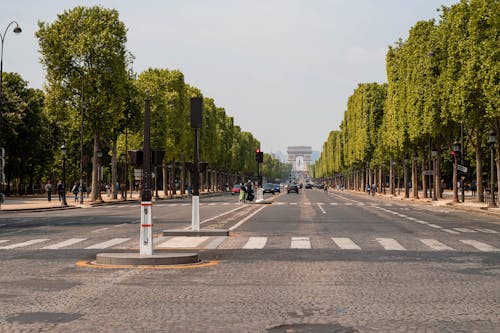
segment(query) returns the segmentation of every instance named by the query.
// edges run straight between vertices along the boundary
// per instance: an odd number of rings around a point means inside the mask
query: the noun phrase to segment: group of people
[[[254,198],[253,189],[253,185],[251,181],[249,180],[246,184],[242,182],[240,185],[240,190],[239,201],[245,203],[248,199],[248,201],[252,201]]]
[[[63,182],[59,180],[56,185],[56,193],[57,191],[59,201],[62,201],[64,197],[65,193],[65,186]],[[53,187],[53,186],[50,180],[48,180],[44,188],[44,189],[47,194],[47,199],[50,203],[52,199]],[[78,196],[78,195],[80,191],[80,186],[78,182],[75,182],[71,189],[71,192],[74,196],[74,201],[77,202],[79,197]],[[86,192],[85,187],[84,188],[84,192]]]

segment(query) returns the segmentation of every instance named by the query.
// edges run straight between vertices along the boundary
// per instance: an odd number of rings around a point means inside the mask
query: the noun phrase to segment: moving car
[[[280,193],[280,185],[279,183],[275,183],[274,186],[274,191]]]
[[[233,186],[231,192],[232,195],[237,194],[241,193],[240,192],[241,186],[240,184],[236,184],[234,185]]]
[[[310,183],[306,183],[305,185],[305,189],[312,189],[312,184]]]
[[[294,192],[298,194],[299,194],[299,186],[297,185],[298,184],[292,183],[288,185],[287,190],[288,195],[290,192]]]
[[[274,196],[275,192],[274,185],[271,183],[264,183],[262,189],[263,187],[263,193],[272,193]]]

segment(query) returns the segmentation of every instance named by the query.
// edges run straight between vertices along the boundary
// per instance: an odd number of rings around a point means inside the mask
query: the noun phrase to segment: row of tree
[[[465,164],[472,170],[467,176],[477,184],[479,200],[483,201],[483,182],[486,176],[482,166],[489,163],[484,153],[488,146],[488,137],[491,130],[495,131],[496,141],[500,143],[500,47],[499,42],[500,0],[463,0],[449,7],[442,7],[439,23],[433,20],[417,22],[410,30],[407,40],[400,40],[393,46],[389,47],[386,58],[387,84],[360,84],[349,99],[347,109],[339,130],[331,132],[323,147],[320,159],[311,168],[316,177],[331,177],[335,174],[349,175],[350,186],[363,190],[366,183],[372,184],[375,177],[382,183],[382,170],[389,169],[391,191],[394,191],[394,167],[406,161],[412,163],[412,184],[419,183],[417,164],[424,170],[429,169],[429,161],[434,160],[434,182],[436,193],[441,194],[442,178],[453,184],[456,193],[456,178],[449,177],[452,173],[446,156],[451,152],[453,143],[464,143],[461,148]],[[426,190],[427,184],[423,175],[421,182],[422,187]],[[413,186],[414,196],[418,196],[418,186]],[[496,168],[500,172],[500,160],[496,159]],[[496,144],[497,157],[500,152],[500,145]],[[406,170],[404,166],[399,170]]]
[[[175,183],[179,183],[182,191],[189,182],[185,162],[193,158],[193,133],[189,121],[190,97],[202,96],[201,90],[186,83],[183,74],[178,70],[151,68],[137,75],[132,70],[133,57],[126,49],[126,27],[119,19],[118,11],[95,6],[91,7],[77,7],[60,14],[53,23],[40,22],[36,35],[39,41],[41,61],[46,70],[46,83],[44,91],[29,88],[18,74],[5,73],[2,110],[4,121],[0,137],[7,151],[6,170],[8,191],[12,187],[29,193],[48,179],[61,179],[61,144],[67,145],[67,179],[76,182],[79,178],[81,155],[83,150],[83,170],[85,175],[91,175],[92,193],[96,200],[98,195],[98,165],[105,165],[112,185],[133,175],[129,168],[128,177],[123,177],[124,168],[119,161],[127,150],[140,149],[143,145],[143,117],[144,101],[148,94],[151,101],[151,140],[153,148],[165,150],[165,157],[161,164],[163,189],[176,189]],[[213,99],[204,97],[203,127],[200,131],[200,159],[209,163],[209,172],[203,175],[206,186],[219,187],[257,173],[255,151],[261,144],[251,133],[243,131],[226,112],[224,108],[218,107]],[[279,161],[266,154],[264,171],[271,177],[285,178],[284,169]]]

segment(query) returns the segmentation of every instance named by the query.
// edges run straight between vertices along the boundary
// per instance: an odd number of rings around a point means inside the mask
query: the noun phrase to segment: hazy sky
[[[387,48],[400,38],[406,39],[409,28],[418,21],[440,17],[436,9],[442,5],[450,6],[459,0],[239,0],[89,1],[71,1],[17,0],[0,3],[0,30],[2,34],[10,21],[17,20],[24,31],[18,36],[9,29],[4,42],[4,71],[17,72],[35,88],[42,88],[45,72],[39,61],[38,42],[34,35],[37,29],[37,21],[53,22],[59,13],[79,5],[88,6],[98,4],[104,7],[117,9],[128,30],[127,48],[135,56],[134,69],[138,73],[150,67],[179,69],[184,73],[186,82],[201,89],[204,96],[214,98],[218,106],[224,107],[226,111],[244,131],[250,131],[261,143],[261,148],[266,152],[281,150],[285,152],[287,146],[299,145],[312,146],[314,150],[320,150],[330,131],[338,128],[347,105],[347,99],[360,82],[386,82],[385,55]]]

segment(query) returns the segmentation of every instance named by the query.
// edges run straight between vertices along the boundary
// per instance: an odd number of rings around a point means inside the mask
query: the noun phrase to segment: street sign
[[[424,170],[423,173],[424,176],[434,175],[434,174],[433,170]]]
[[[467,173],[467,169],[468,171],[467,167],[461,165],[457,165],[457,169],[462,172],[465,173]]]
[[[142,174],[142,169],[134,169],[134,176],[135,180],[141,180]]]

